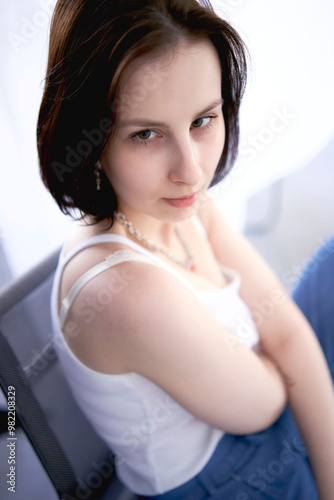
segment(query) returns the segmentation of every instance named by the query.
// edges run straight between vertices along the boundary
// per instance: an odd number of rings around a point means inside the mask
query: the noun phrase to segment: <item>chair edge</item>
[[[40,262],[20,276],[14,278],[0,288],[0,316],[10,310],[13,304],[13,299],[15,296],[15,302],[21,300],[33,290],[38,284],[40,282],[46,279],[56,268],[60,252],[60,248],[57,248]]]

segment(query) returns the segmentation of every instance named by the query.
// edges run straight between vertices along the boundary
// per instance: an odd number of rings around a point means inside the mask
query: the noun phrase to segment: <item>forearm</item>
[[[264,343],[263,347],[276,363],[285,378],[287,385],[289,403],[308,451],[318,488],[320,500],[329,500],[333,499],[334,483],[334,394],[332,380],[323,353],[315,336],[310,328],[306,327],[299,332],[292,334],[280,345],[271,346],[269,341]]]

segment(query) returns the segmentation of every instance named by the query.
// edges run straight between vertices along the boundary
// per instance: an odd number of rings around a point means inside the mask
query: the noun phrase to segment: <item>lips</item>
[[[164,198],[164,201],[170,205],[177,208],[185,208],[190,206],[196,202],[199,196],[200,192],[199,191],[190,195],[178,198]]]

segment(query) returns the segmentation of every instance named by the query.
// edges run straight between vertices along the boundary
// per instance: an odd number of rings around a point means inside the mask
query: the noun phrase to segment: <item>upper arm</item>
[[[211,425],[232,433],[248,433],[262,430],[277,419],[285,404],[285,389],[280,376],[272,365],[261,360],[257,354],[242,344],[225,328],[218,322],[196,296],[175,278],[161,269],[150,267],[148,273],[146,264],[126,263],[119,266],[128,269],[135,278],[127,283],[126,294],[115,295],[114,300],[99,314],[93,330],[103,331],[103,352],[107,360],[108,352],[117,349],[125,371],[138,373],[154,382],[188,411]],[[118,333],[109,334],[111,330]]]

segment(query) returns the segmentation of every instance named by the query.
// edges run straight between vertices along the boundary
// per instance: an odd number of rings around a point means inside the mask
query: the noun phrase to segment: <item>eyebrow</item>
[[[154,121],[147,119],[136,118],[128,120],[119,120],[119,127],[135,126],[147,128],[152,127],[164,127],[168,128],[168,125],[162,122]],[[221,98],[215,100],[198,113],[195,115],[198,116],[203,115],[208,112],[215,108],[219,105],[223,105],[225,99]]]

